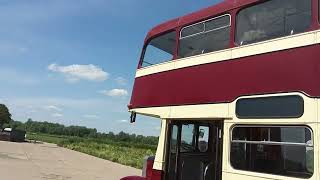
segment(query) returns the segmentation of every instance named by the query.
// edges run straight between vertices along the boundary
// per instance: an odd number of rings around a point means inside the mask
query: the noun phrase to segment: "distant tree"
[[[33,121],[32,119],[28,119],[27,122],[23,123],[15,121],[10,121],[10,123],[4,124],[4,127],[10,127],[18,129],[25,130],[30,133],[42,133],[54,135],[71,136],[77,140],[77,138],[89,138],[94,139],[97,141],[119,142],[134,143],[142,145],[157,146],[159,137],[138,135],[136,134],[129,134],[122,131],[117,134],[112,132],[104,133],[99,132],[94,128],[89,128],[82,126],[66,126],[61,124],[55,123],[46,122],[46,121],[41,122]]]
[[[0,126],[2,129],[3,124],[7,123],[11,123],[9,122],[13,119],[11,119],[11,115],[9,111],[9,110],[6,105],[2,104],[0,104]]]

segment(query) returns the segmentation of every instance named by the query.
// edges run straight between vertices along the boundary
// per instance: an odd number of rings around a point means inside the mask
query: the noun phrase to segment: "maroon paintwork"
[[[225,61],[190,67],[154,74],[137,78],[135,80],[130,104],[128,105],[129,109],[137,108],[186,105],[213,103],[233,102],[237,97],[245,95],[261,94],[285,92],[302,92],[311,97],[320,97],[320,70],[320,45],[314,45],[312,46],[299,48],[276,52],[258,55]],[[145,44],[152,38],[169,30],[175,30],[177,33],[177,39],[181,28],[186,25],[205,19],[226,13],[230,13],[232,17],[231,26],[231,32],[230,36],[234,37],[236,13],[242,8],[258,2],[260,0],[226,0],[216,5],[188,15],[169,21],[154,28],[148,33]],[[309,30],[319,29],[318,11],[319,1],[313,0],[312,5],[312,11],[313,17],[312,24]],[[230,48],[235,46],[234,39],[230,37]],[[175,54],[173,58],[177,57],[178,41]]]
[[[145,177],[137,176],[126,176],[128,177],[124,177],[119,180],[146,180],[146,178]]]
[[[233,101],[239,96],[255,94],[263,94],[285,92],[301,92],[313,97],[320,97],[320,45],[311,46],[248,57],[232,60],[196,66],[169,71],[136,78],[132,94],[131,104],[131,108],[152,107],[158,106],[181,105],[229,102]]]
[[[159,170],[152,169],[152,174],[149,178],[149,179],[146,180],[161,180],[162,178],[162,176],[163,172]]]
[[[149,40],[166,32],[174,30],[177,32],[177,38],[179,38],[179,33],[182,27],[213,17],[224,14],[229,13],[232,17],[232,23],[231,33],[232,37],[234,34],[235,20],[235,16],[239,10],[248,6],[254,5],[255,4],[261,2],[261,0],[225,0],[217,4],[201,10],[195,12],[166,22],[158,25],[151,29],[148,33],[145,39],[145,46]],[[318,15],[319,0],[312,0],[312,10],[313,22],[310,30],[318,29],[319,27]],[[233,38],[231,38],[230,47],[234,46]],[[177,54],[175,54],[173,59],[177,59]],[[137,67],[140,68],[140,66]]]
[[[167,31],[171,30],[197,22],[211,17],[230,12],[231,10],[239,8],[259,1],[260,0],[225,0],[220,3],[190,14],[177,18],[161,24],[155,27],[149,31],[145,40],[148,41],[149,39],[154,37]]]
[[[154,160],[154,156],[152,156],[147,159],[146,173],[146,177],[138,176],[129,176],[119,179],[122,180],[161,180],[163,172],[158,170],[153,169]]]

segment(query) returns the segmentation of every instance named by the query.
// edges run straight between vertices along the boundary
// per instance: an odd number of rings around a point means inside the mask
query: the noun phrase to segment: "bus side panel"
[[[153,169],[152,172],[152,176],[151,177],[147,177],[147,180],[162,180],[162,176],[163,172],[162,171]]]
[[[313,97],[320,97],[320,83],[318,79],[320,75],[320,62],[318,58],[320,55],[320,44],[311,46],[264,54],[207,64],[195,66],[158,73],[136,78],[133,90],[131,102],[132,108],[151,107],[213,103],[232,102],[239,96],[255,94],[264,94],[286,92],[303,92]]]

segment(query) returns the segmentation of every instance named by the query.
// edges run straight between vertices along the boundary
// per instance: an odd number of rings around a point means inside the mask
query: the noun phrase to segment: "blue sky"
[[[67,125],[82,125],[95,128],[102,132],[112,131],[116,133],[120,131],[148,135],[159,135],[160,121],[149,118],[138,118],[137,123],[133,125],[128,123],[129,115],[127,111],[127,106],[132,88],[135,71],[145,36],[149,29],[156,25],[165,21],[200,9],[215,4],[215,0],[192,1],[170,0],[155,1],[145,0],[51,0],[0,0],[0,79],[1,83],[0,94],[0,102],[8,106],[15,120],[25,121],[29,118],[38,121],[58,122]]]

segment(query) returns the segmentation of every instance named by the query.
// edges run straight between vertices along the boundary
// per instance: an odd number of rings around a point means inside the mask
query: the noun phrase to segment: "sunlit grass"
[[[59,136],[43,134],[28,134],[28,140],[34,140],[52,143],[56,144],[62,147],[81,152],[97,157],[119,163],[125,165],[141,169],[143,164],[143,160],[145,156],[155,155],[156,147],[151,145],[132,142],[128,142],[114,141],[106,139],[100,139],[84,138],[63,136]]]

